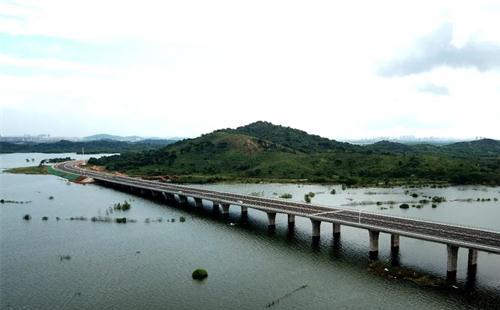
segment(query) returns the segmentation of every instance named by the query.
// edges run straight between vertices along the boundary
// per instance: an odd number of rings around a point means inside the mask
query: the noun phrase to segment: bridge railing
[[[486,228],[465,224],[440,221],[434,221],[418,217],[409,217],[365,210],[360,210],[355,208],[345,207],[332,207],[331,205],[315,203],[313,204],[307,204],[300,201],[292,200],[279,199],[272,197],[265,197],[246,195],[240,193],[232,192],[209,190],[192,186],[158,182],[159,181],[144,180],[132,177],[115,175],[110,173],[93,171],[91,169],[90,173],[98,175],[103,175],[106,177],[117,177],[130,180],[132,181],[145,183],[153,185],[162,185],[178,189],[178,193],[182,193],[182,190],[195,190],[206,191],[212,194],[218,194],[231,196],[234,195],[241,196],[242,199],[249,198],[263,198],[276,203],[282,203],[284,204],[292,202],[295,204],[299,204],[303,207],[314,207],[314,206],[331,209],[332,211],[341,210],[340,215],[343,210],[358,213],[360,213],[361,219],[363,214],[367,214],[404,220],[417,221],[425,223],[441,225],[451,226],[493,233],[500,234],[500,230],[494,230],[490,228]],[[80,173],[88,169],[79,169],[73,167],[73,171]],[[238,198],[230,198],[234,200]],[[261,203],[265,204],[265,200]],[[234,202],[237,204],[238,200]]]

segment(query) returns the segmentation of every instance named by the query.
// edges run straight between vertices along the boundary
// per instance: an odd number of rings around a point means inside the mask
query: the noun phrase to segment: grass
[[[19,174],[42,175],[47,175],[49,174],[58,176],[66,179],[70,181],[75,181],[80,176],[75,174],[63,172],[55,169],[51,166],[31,166],[27,167],[23,167],[11,168],[4,171],[10,173]]]
[[[70,181],[74,181],[79,178],[79,175],[74,174],[70,173],[64,172],[57,170],[50,166],[48,166],[48,173],[54,175],[64,178]]]
[[[4,171],[8,173],[21,174],[42,175],[46,175],[49,174],[48,167],[46,166],[28,166],[30,167],[25,167],[11,168]]]

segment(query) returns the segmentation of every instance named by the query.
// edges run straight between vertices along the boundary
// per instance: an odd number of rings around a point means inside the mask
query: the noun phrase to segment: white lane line
[[[347,210],[335,210],[333,211],[328,211],[317,213],[315,213],[310,215],[315,216],[327,214],[333,214],[342,212]]]

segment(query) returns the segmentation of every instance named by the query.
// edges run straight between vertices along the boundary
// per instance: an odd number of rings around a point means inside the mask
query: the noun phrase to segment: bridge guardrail
[[[145,180],[140,179],[127,176],[121,176],[103,172],[90,171],[91,174],[102,175],[110,177],[128,179],[132,181],[147,183],[153,185],[157,185],[176,188],[180,190],[189,190],[210,192],[213,194],[220,194],[230,196],[241,196],[241,198],[246,199],[250,198],[258,200],[263,198],[271,201],[274,203],[292,203],[301,207],[307,208],[308,207],[317,207],[331,209],[332,211],[341,210],[349,211],[357,213],[366,214],[391,218],[409,221],[414,221],[432,224],[450,226],[497,234],[500,234],[500,230],[495,230],[488,228],[484,228],[470,225],[437,221],[433,221],[416,217],[407,217],[378,212],[368,211],[363,210],[363,211],[353,208],[337,207],[332,207],[331,205],[321,204],[306,204],[298,201],[290,200],[278,199],[270,197],[259,197],[237,193],[221,191],[212,191],[190,186],[174,184],[165,184],[157,181]],[[85,171],[89,172],[89,170],[82,168],[76,168],[70,169],[64,166],[69,163],[68,161],[60,164],[65,168],[79,174]],[[261,202],[265,205],[265,200]],[[53,166],[57,169],[57,165]]]

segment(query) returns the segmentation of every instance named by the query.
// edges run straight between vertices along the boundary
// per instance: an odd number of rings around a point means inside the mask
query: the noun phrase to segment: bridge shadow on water
[[[239,210],[239,206],[232,206],[229,214],[223,214],[219,207],[212,208],[210,204],[204,203],[202,208],[196,207],[193,199],[188,199],[187,205],[182,205],[178,197],[173,201],[167,201],[160,195],[154,195],[148,192],[132,191],[126,188],[104,184],[99,185],[153,201],[159,206],[177,209],[198,217],[217,225],[229,225],[234,226],[234,231],[252,238],[259,238],[271,246],[287,251],[294,251],[299,255],[307,255],[317,263],[326,262],[354,273],[366,273],[367,266],[372,262],[368,256],[368,248],[361,248],[343,243],[342,238],[331,237],[326,239],[323,233],[320,238],[312,238],[309,221],[299,220],[292,225],[287,225],[287,220],[277,221],[278,225],[274,227],[268,227],[265,212],[250,209],[248,213],[242,213],[233,209]],[[468,304],[472,304],[476,307],[487,309],[499,309],[495,305],[500,305],[500,296],[497,290],[487,287],[478,287],[476,279],[477,270],[472,270],[462,282],[453,283],[461,286],[458,290],[454,284],[444,288],[427,287],[424,289],[448,296],[452,296]],[[378,258],[388,261],[391,266],[401,266],[401,256],[398,250]],[[417,268],[413,270],[425,274],[430,272]],[[374,273],[373,277],[381,278]],[[411,282],[407,285],[416,285]]]

